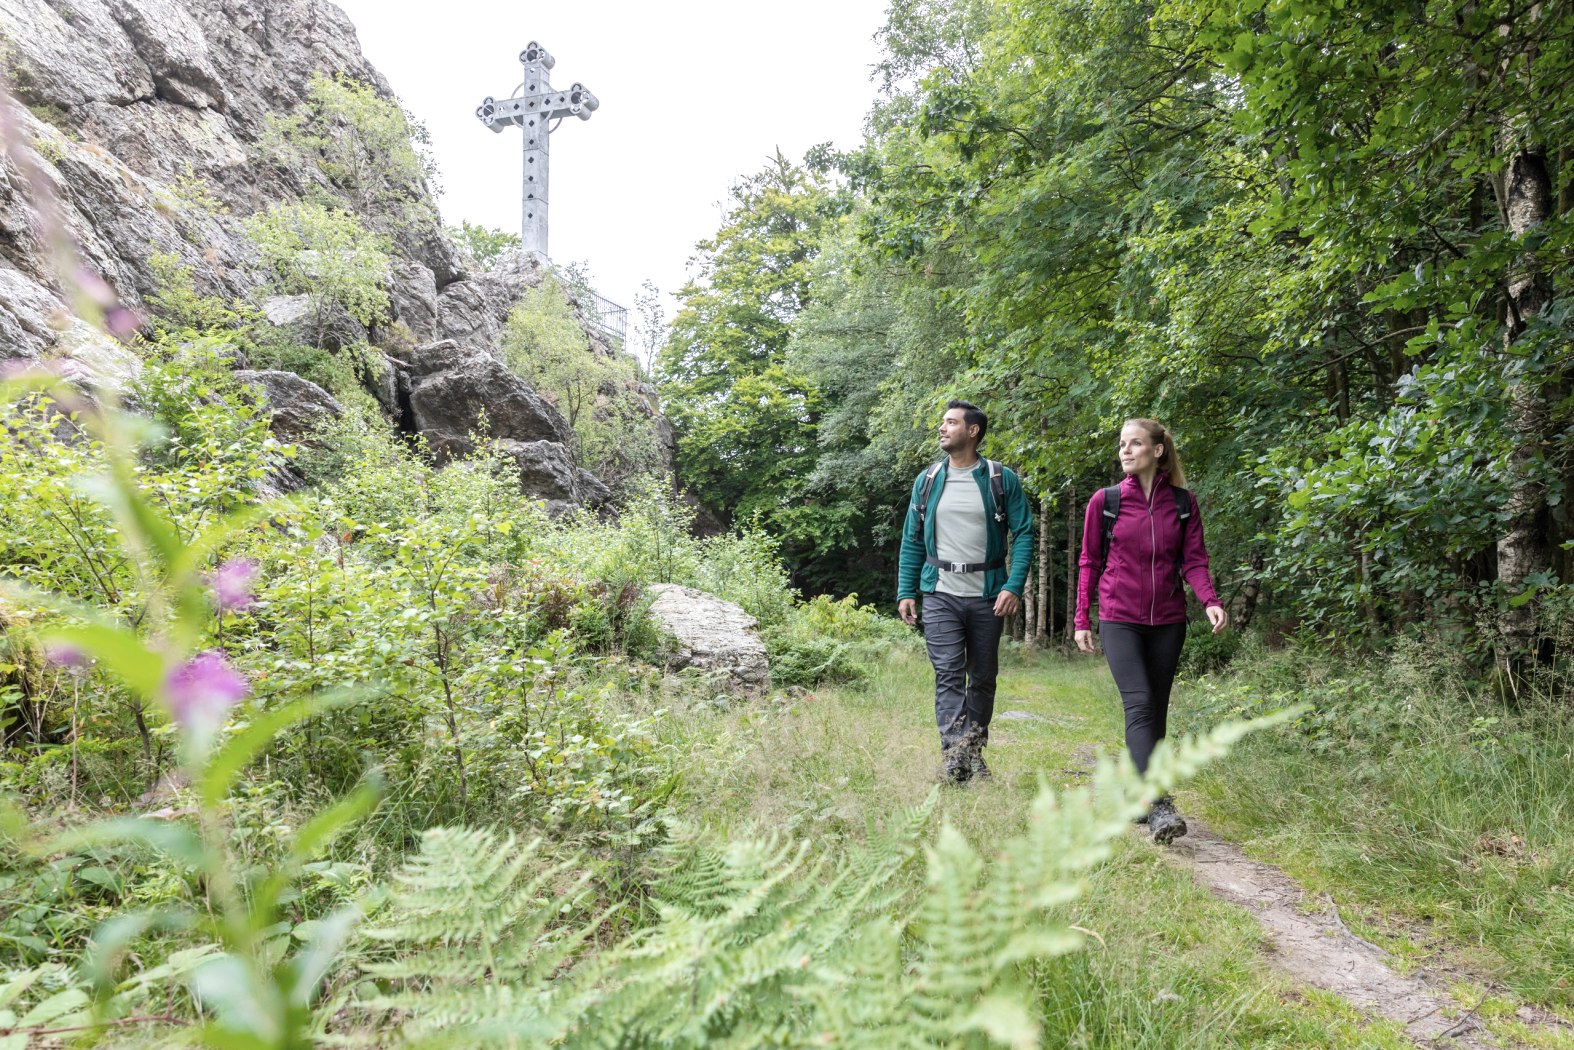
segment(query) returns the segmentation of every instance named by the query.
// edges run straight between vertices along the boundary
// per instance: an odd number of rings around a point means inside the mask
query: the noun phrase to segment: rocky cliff
[[[300,110],[314,74],[342,74],[391,98],[390,87],[361,54],[353,27],[343,13],[324,0],[0,0],[0,56],[15,97],[0,180],[0,358],[46,359],[72,379],[121,381],[137,369],[137,354],[72,317],[69,294],[50,251],[50,229],[66,231],[85,269],[100,275],[119,300],[138,312],[157,291],[153,256],[178,256],[205,295],[258,302],[270,322],[286,326],[299,310],[287,300],[260,301],[261,276],[241,222],[271,205],[336,193],[334,183],[313,167],[269,164],[261,148],[271,117]],[[425,433],[441,455],[461,451],[470,425],[484,409],[493,435],[509,443],[527,490],[563,505],[601,499],[605,487],[571,465],[565,447],[569,431],[558,411],[500,365],[498,339],[512,305],[542,276],[535,262],[516,257],[485,273],[470,271],[439,225],[429,198],[395,215],[341,193],[336,198],[368,228],[392,239],[395,256],[388,293],[391,313],[367,331],[352,323],[302,340],[337,349],[342,342],[370,340],[381,363],[367,370],[369,391],[404,428]],[[257,371],[243,376],[264,390],[283,426],[338,408],[333,397]],[[24,193],[19,151],[24,149],[59,203],[46,213],[37,193]],[[652,425],[670,435],[651,404]],[[587,336],[590,352],[607,352]],[[190,206],[195,191],[206,206]]]

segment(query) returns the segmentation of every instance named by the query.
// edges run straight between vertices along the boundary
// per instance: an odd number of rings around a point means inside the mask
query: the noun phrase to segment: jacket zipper
[[[1150,528],[1150,626],[1156,622],[1156,533],[1153,515],[1153,501],[1156,490],[1156,480],[1153,490],[1148,493],[1147,505],[1148,517]]]

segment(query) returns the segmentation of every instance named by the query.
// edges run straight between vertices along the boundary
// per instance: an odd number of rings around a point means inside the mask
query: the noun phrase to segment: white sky
[[[516,127],[494,135],[473,114],[485,96],[508,97],[523,78],[517,55],[532,38],[558,60],[551,76],[555,89],[582,81],[602,102],[590,121],[565,120],[551,139],[549,254],[559,262],[587,261],[599,292],[630,308],[641,281],[650,278],[670,297],[684,281],[695,242],[715,232],[730,183],[761,168],[777,147],[796,160],[813,144],[830,140],[842,149],[856,146],[875,91],[869,73],[879,54],[872,35],[884,22],[886,0],[799,0],[766,4],[755,0],[598,0],[590,3],[520,4],[486,0],[335,0],[355,24],[363,51],[429,133],[440,174],[443,221],[457,225],[461,220],[518,233],[521,218],[522,134]]]

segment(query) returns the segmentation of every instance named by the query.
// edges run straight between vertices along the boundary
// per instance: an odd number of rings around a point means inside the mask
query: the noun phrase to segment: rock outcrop
[[[426,437],[430,448],[440,462],[467,454],[474,448],[473,434],[485,433],[492,437],[526,442],[543,441],[565,445],[572,437],[567,423],[558,412],[492,354],[450,339],[419,346],[411,357],[409,400],[416,430]]]
[[[669,666],[676,670],[690,668],[725,678],[732,687],[746,693],[759,693],[769,685],[769,664],[765,647],[756,629],[756,621],[738,606],[702,591],[673,584],[655,584],[648,589],[657,596],[649,612],[678,644],[669,659]]]
[[[270,415],[270,426],[275,436],[288,443],[308,438],[316,427],[324,421],[341,417],[343,408],[337,400],[315,383],[291,372],[275,370],[237,370],[234,374],[236,379],[254,389]]]
[[[399,210],[359,204],[313,165],[270,164],[261,150],[270,117],[286,117],[304,105],[313,75],[344,75],[392,99],[392,89],[364,58],[347,16],[325,0],[0,0],[0,46],[18,103],[0,165],[0,359],[46,360],[73,383],[122,386],[137,374],[138,357],[71,314],[72,291],[57,270],[52,243],[68,238],[84,269],[101,278],[115,297],[141,315],[158,286],[151,257],[170,254],[191,270],[200,294],[256,302],[279,339],[337,351],[370,343],[374,349],[356,366],[363,383],[389,417],[407,431],[423,434],[440,459],[465,453],[480,417],[517,464],[525,490],[559,508],[605,501],[606,487],[570,462],[568,426],[554,408],[501,363],[500,342],[510,310],[543,276],[538,262],[519,254],[485,273],[469,272],[437,221],[435,206]],[[258,298],[263,280],[242,229],[243,218],[275,205],[327,194],[396,246],[389,284],[390,317],[370,330],[341,310],[314,310],[303,297]],[[276,432],[296,438],[311,421],[341,409],[315,384],[260,371],[246,380],[265,388]],[[643,401],[670,464],[670,430],[651,396]],[[611,353],[586,323],[588,351]]]

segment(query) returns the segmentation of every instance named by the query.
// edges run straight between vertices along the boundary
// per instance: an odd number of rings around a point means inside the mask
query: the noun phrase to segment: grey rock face
[[[733,686],[745,692],[760,692],[768,686],[769,665],[765,647],[756,629],[756,621],[736,605],[699,590],[671,584],[655,584],[648,589],[657,596],[649,612],[679,644],[668,663],[674,669],[691,668],[728,677]]]
[[[521,489],[526,494],[545,501],[549,514],[555,517],[571,510],[582,502],[576,469],[566,446],[560,443],[544,440],[525,442],[502,438],[497,443],[498,449],[511,460],[517,473]]]
[[[102,277],[125,304],[137,309],[156,286],[148,260],[153,251],[173,254],[193,268],[199,290],[229,298],[243,297],[258,285],[240,229],[241,218],[275,203],[297,200],[316,174],[280,169],[256,158],[268,115],[287,115],[304,101],[311,75],[342,73],[392,96],[387,84],[361,55],[353,28],[337,6],[318,0],[0,0],[0,43],[18,100],[19,138],[31,143],[41,178],[59,201],[58,222],[79,248],[82,263]],[[36,323],[68,301],[40,228],[38,189],[26,193],[15,158],[0,162],[0,262],[36,287],[0,289],[0,333],[10,336],[0,348],[0,357],[34,357],[60,343],[54,329]],[[456,253],[437,225],[434,213],[398,236],[411,261],[449,281],[461,272]],[[189,198],[193,179],[226,205],[229,213],[210,212]],[[375,229],[387,223],[383,214],[365,214],[361,221]]]
[[[354,212],[358,205],[311,165],[275,166],[260,155],[269,119],[299,112],[314,74],[346,76],[392,98],[391,88],[362,55],[352,24],[329,0],[0,0],[0,52],[16,97],[16,141],[27,146],[36,184],[26,185],[17,149],[0,150],[0,359],[47,360],[74,384],[125,387],[140,365],[134,355],[69,314],[74,274],[58,274],[50,249],[51,231],[74,242],[82,266],[105,282],[124,304],[141,313],[159,285],[150,258],[170,254],[191,270],[197,293],[254,303],[263,280],[242,230],[243,220],[272,206],[326,193]],[[462,453],[484,407],[493,436],[524,444],[568,442],[568,428],[556,411],[494,359],[508,315],[524,291],[543,280],[539,263],[520,253],[485,273],[469,273],[430,207],[421,215],[367,204],[357,212],[363,226],[391,237],[395,256],[389,290],[393,320],[372,333],[391,354],[373,359],[364,381],[386,413],[406,428],[427,434],[440,457]],[[368,339],[365,328],[346,315],[309,319],[298,296],[267,302],[268,319],[292,340],[335,349]],[[607,499],[601,482],[542,451],[528,472],[548,503],[579,504]],[[340,410],[315,384],[264,380],[280,433],[300,433],[308,418]],[[446,339],[470,350],[425,355],[425,371],[403,368],[408,348]],[[652,407],[651,419],[658,432],[665,422]]]
[[[420,263],[405,259],[394,261],[390,295],[395,320],[405,325],[418,342],[428,342],[437,339],[438,301],[437,285],[433,271]]]
[[[275,370],[242,370],[234,373],[236,379],[258,390],[270,414],[270,425],[275,435],[284,441],[297,441],[308,435],[323,420],[342,416],[343,409],[339,402],[319,386],[291,372]]]
[[[471,274],[444,287],[438,299],[438,328],[440,337],[469,345],[481,344],[494,348],[499,346],[508,315],[527,289],[539,286],[544,276],[537,259],[522,253],[516,253],[500,260],[493,269],[479,274]]]
[[[475,446],[471,435],[480,431],[484,413],[487,433],[496,438],[524,442],[548,441],[564,446],[572,437],[565,419],[526,383],[490,354],[449,340],[419,346],[413,354],[409,400],[416,430],[427,438],[429,446],[440,462],[469,453]]]
[[[367,341],[368,333],[364,325],[338,304],[330,303],[314,306],[307,295],[269,297],[260,306],[265,319],[285,338],[296,343],[337,351]]]

